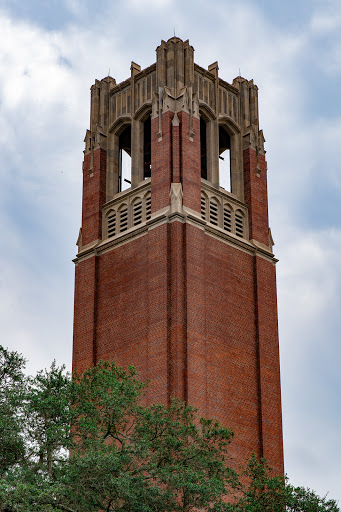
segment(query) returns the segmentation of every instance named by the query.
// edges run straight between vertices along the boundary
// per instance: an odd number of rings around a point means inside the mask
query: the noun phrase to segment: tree
[[[245,474],[248,478],[248,485],[243,488],[242,496],[228,509],[232,512],[283,512],[284,509],[288,512],[338,512],[339,508],[334,500],[318,496],[314,491],[300,487],[295,487],[289,483],[287,478],[272,475],[271,469],[264,459],[258,460],[253,454],[248,462]]]
[[[23,371],[25,364],[24,358],[19,354],[15,352],[9,352],[0,345],[0,444],[1,448],[0,455],[0,478],[7,470],[7,469],[20,460],[24,452],[24,441],[21,435],[23,426],[22,422],[22,418],[18,410],[21,403],[24,390],[24,378]]]
[[[157,512],[192,512],[200,510],[220,512],[282,512],[286,506],[290,512],[338,512],[337,503],[318,496],[310,490],[293,487],[282,478],[272,476],[265,461],[259,461],[253,456],[248,463],[246,474],[248,485],[244,487],[239,483],[237,475],[229,467],[228,449],[234,434],[214,420],[201,419],[193,408],[175,399],[169,406],[160,405],[142,406],[147,383],[140,381],[133,367],[125,371],[113,363],[103,362],[72,379],[64,367],[58,368],[54,362],[49,370],[40,372],[33,378],[23,376],[24,361],[21,356],[1,348],[0,373],[3,377],[1,384],[0,403],[3,426],[7,419],[13,427],[12,435],[0,435],[2,462],[0,477],[0,512],[90,512],[94,511]],[[5,404],[5,396],[10,400]]]
[[[68,460],[68,450],[70,446],[71,407],[72,385],[70,377],[65,371],[65,367],[57,368],[54,362],[49,370],[38,372],[36,377],[24,377],[22,372],[23,366],[23,360],[17,357],[17,353],[12,353],[12,358],[22,365],[21,371],[17,368],[15,382],[16,386],[11,387],[8,393],[13,396],[13,400],[9,402],[10,415],[17,426],[16,436],[17,442],[21,444],[15,460],[9,461],[0,481],[0,509],[7,512],[18,511],[25,511],[56,510],[48,506],[50,502],[54,502],[54,497],[60,486],[60,479]]]
[[[27,378],[21,413],[24,419],[21,435],[25,442],[25,450],[21,458],[8,467],[0,482],[0,510],[34,512],[55,510],[72,512],[97,511],[189,511],[200,508],[212,509],[215,504],[221,502],[236,480],[234,472],[228,468],[227,450],[233,436],[232,432],[215,421],[198,418],[193,408],[175,400],[168,407],[161,405],[142,407],[140,402],[147,384],[139,381],[133,367],[125,371],[114,364],[102,362],[72,380],[64,370],[53,364],[49,371],[39,372],[34,379]]]

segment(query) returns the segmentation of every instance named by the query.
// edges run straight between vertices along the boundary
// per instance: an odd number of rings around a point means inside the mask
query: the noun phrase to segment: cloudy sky
[[[72,261],[81,218],[81,174],[83,139],[89,124],[89,88],[96,78],[101,79],[109,73],[119,82],[129,76],[131,59],[145,67],[154,62],[156,45],[175,34],[190,41],[195,49],[195,61],[204,67],[218,59],[221,77],[230,82],[239,74],[255,81],[260,90],[260,123],[265,135],[269,173],[270,221],[278,259],[278,288],[286,471],[293,483],[308,486],[341,501],[341,411],[340,407],[341,249],[341,171],[340,166],[341,126],[341,0],[209,0],[96,0],[0,0],[0,128],[1,162],[0,212],[1,216],[0,291],[1,343],[22,352],[29,360],[28,370],[32,372],[49,365],[53,358],[71,368],[74,269]]]

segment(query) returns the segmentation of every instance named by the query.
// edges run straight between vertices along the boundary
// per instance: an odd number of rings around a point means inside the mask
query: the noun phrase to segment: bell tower
[[[265,457],[278,473],[283,473],[283,458],[275,264],[272,238],[268,223],[267,178],[263,133],[258,126],[258,88],[254,83],[239,76],[230,84],[219,77],[217,61],[205,69],[194,63],[194,48],[186,41],[173,37],[156,48],[156,63],[144,69],[132,61],[130,78],[118,84],[109,76],[91,86],[90,130],[86,132],[83,171],[82,225],[77,243],[78,253],[76,258],[73,366],[81,371],[102,359],[111,360],[122,366],[134,365],[143,379],[151,379],[148,401],[167,403],[173,395],[197,407],[204,416],[217,418],[236,432],[231,452],[236,464],[243,463],[252,452]]]

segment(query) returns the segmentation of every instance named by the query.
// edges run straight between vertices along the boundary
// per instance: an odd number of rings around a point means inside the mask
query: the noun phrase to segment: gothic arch
[[[138,186],[143,180],[151,176],[151,122],[152,104],[143,104],[137,111],[132,121],[132,187]]]
[[[207,105],[201,103],[199,104],[200,124],[200,139],[201,161],[201,177],[211,182],[213,185],[218,186],[219,183],[217,169],[218,171],[217,139],[217,119],[212,109]]]
[[[218,131],[223,130],[227,133],[229,138],[230,166],[230,192],[237,196],[241,200],[243,200],[243,178],[242,169],[243,171],[241,148],[241,134],[240,129],[236,122],[228,116],[219,116]],[[222,183],[223,179],[219,175],[219,182]],[[218,153],[220,154],[222,149],[219,145]]]
[[[115,121],[110,128],[108,145],[107,166],[106,188],[107,192],[107,200],[109,200],[117,193],[124,189],[125,179],[131,182],[131,169],[128,176],[123,176],[122,161],[122,151],[125,151],[131,158],[132,152],[132,139],[131,118],[128,116],[122,116]]]

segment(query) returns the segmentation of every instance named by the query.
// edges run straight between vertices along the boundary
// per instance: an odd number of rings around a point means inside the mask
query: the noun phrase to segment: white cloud
[[[153,9],[162,10],[166,7],[171,6],[169,5],[175,4],[174,0],[127,0],[127,2],[126,3],[128,7],[142,11],[146,9]],[[149,14],[151,14],[151,11],[149,11]]]
[[[329,35],[333,31],[339,29],[341,25],[341,14],[336,12],[333,8],[329,12],[325,12],[325,10],[319,12],[315,12],[311,19],[311,29],[315,34],[320,35],[324,34]]]
[[[335,327],[338,332],[340,328],[338,316],[341,306],[341,268],[337,263],[341,249],[341,229],[329,229],[322,231],[301,231],[289,226],[286,239],[282,246],[281,260],[278,269],[279,311],[284,429],[286,468],[292,481],[298,484],[312,487],[319,493],[324,494],[329,490],[332,497],[339,497],[339,485],[337,449],[341,424],[341,415],[338,409],[339,393],[339,363],[340,351],[338,335],[335,339]]]

